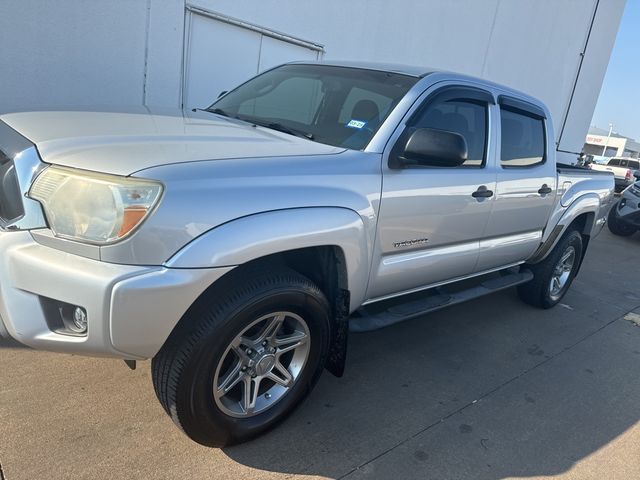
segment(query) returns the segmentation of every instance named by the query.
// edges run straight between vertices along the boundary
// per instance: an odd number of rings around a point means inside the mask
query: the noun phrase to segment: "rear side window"
[[[619,166],[620,164],[620,159],[611,159],[608,163],[607,165],[610,166]]]
[[[508,168],[515,167],[530,167],[544,163],[545,159],[545,136],[544,123],[542,119],[501,106],[501,165]]]
[[[428,128],[444,130],[460,134],[465,138],[468,150],[467,160],[463,163],[462,167],[480,167],[484,165],[485,158],[487,131],[487,104],[469,99],[456,99],[442,102],[434,102],[427,107],[410,126],[420,128]]]
[[[626,160],[620,160],[620,166],[623,167],[628,167],[628,161]]]

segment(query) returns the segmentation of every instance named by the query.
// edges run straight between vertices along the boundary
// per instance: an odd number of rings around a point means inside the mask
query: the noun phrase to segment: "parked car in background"
[[[344,369],[348,330],[371,330],[515,285],[523,301],[538,308],[551,308],[562,299],[577,274],[591,239],[601,231],[612,201],[614,182],[610,173],[556,164],[555,138],[550,113],[542,102],[515,90],[480,79],[418,68],[369,64],[294,63],[268,70],[229,92],[204,111],[163,113],[31,112],[0,115],[0,219],[0,331],[33,348],[135,360],[152,358],[152,379],[158,399],[177,426],[202,445],[221,446],[245,441],[273,427],[297,406],[313,387],[325,367],[338,376]],[[396,299],[388,314],[350,316],[363,306]],[[420,299],[406,295],[428,290],[434,294]]]
[[[608,218],[608,228],[614,234],[620,236],[630,236],[640,229],[640,182],[636,182],[625,189],[622,194],[621,198],[610,211]]]
[[[609,160],[606,165],[602,165],[595,162],[589,165],[592,170],[607,171],[614,172],[616,191],[622,191],[640,178],[640,161],[634,158],[620,157],[616,157]]]

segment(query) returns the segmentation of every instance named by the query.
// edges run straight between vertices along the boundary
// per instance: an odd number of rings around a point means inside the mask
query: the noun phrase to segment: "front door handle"
[[[492,190],[488,190],[486,186],[483,185],[478,187],[478,189],[474,192],[472,194],[473,197],[478,199],[479,198],[488,198],[493,196],[493,192]]]
[[[548,194],[552,192],[552,190],[547,184],[543,184],[541,188],[537,191],[540,195],[544,195]]]

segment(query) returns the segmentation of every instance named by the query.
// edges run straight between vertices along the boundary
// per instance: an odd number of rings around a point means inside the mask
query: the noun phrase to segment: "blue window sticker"
[[[349,121],[346,126],[350,128],[361,129],[365,126],[367,122],[354,119],[353,119]]]

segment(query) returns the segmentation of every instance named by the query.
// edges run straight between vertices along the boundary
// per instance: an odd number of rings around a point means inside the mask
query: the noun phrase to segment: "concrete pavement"
[[[315,478],[344,479],[496,479],[526,477],[597,479],[640,479],[640,328],[626,314],[635,310],[640,315],[640,234],[627,238],[614,237],[606,231],[591,244],[583,270],[560,306],[545,312],[523,305],[510,290],[379,331],[352,336],[346,375],[339,380],[326,373],[308,400],[277,430],[251,443],[223,450],[201,448],[180,433],[162,411],[153,394],[148,362],[132,373],[119,361],[87,358],[33,351],[8,342],[0,343],[0,465],[6,479],[228,479]]]

